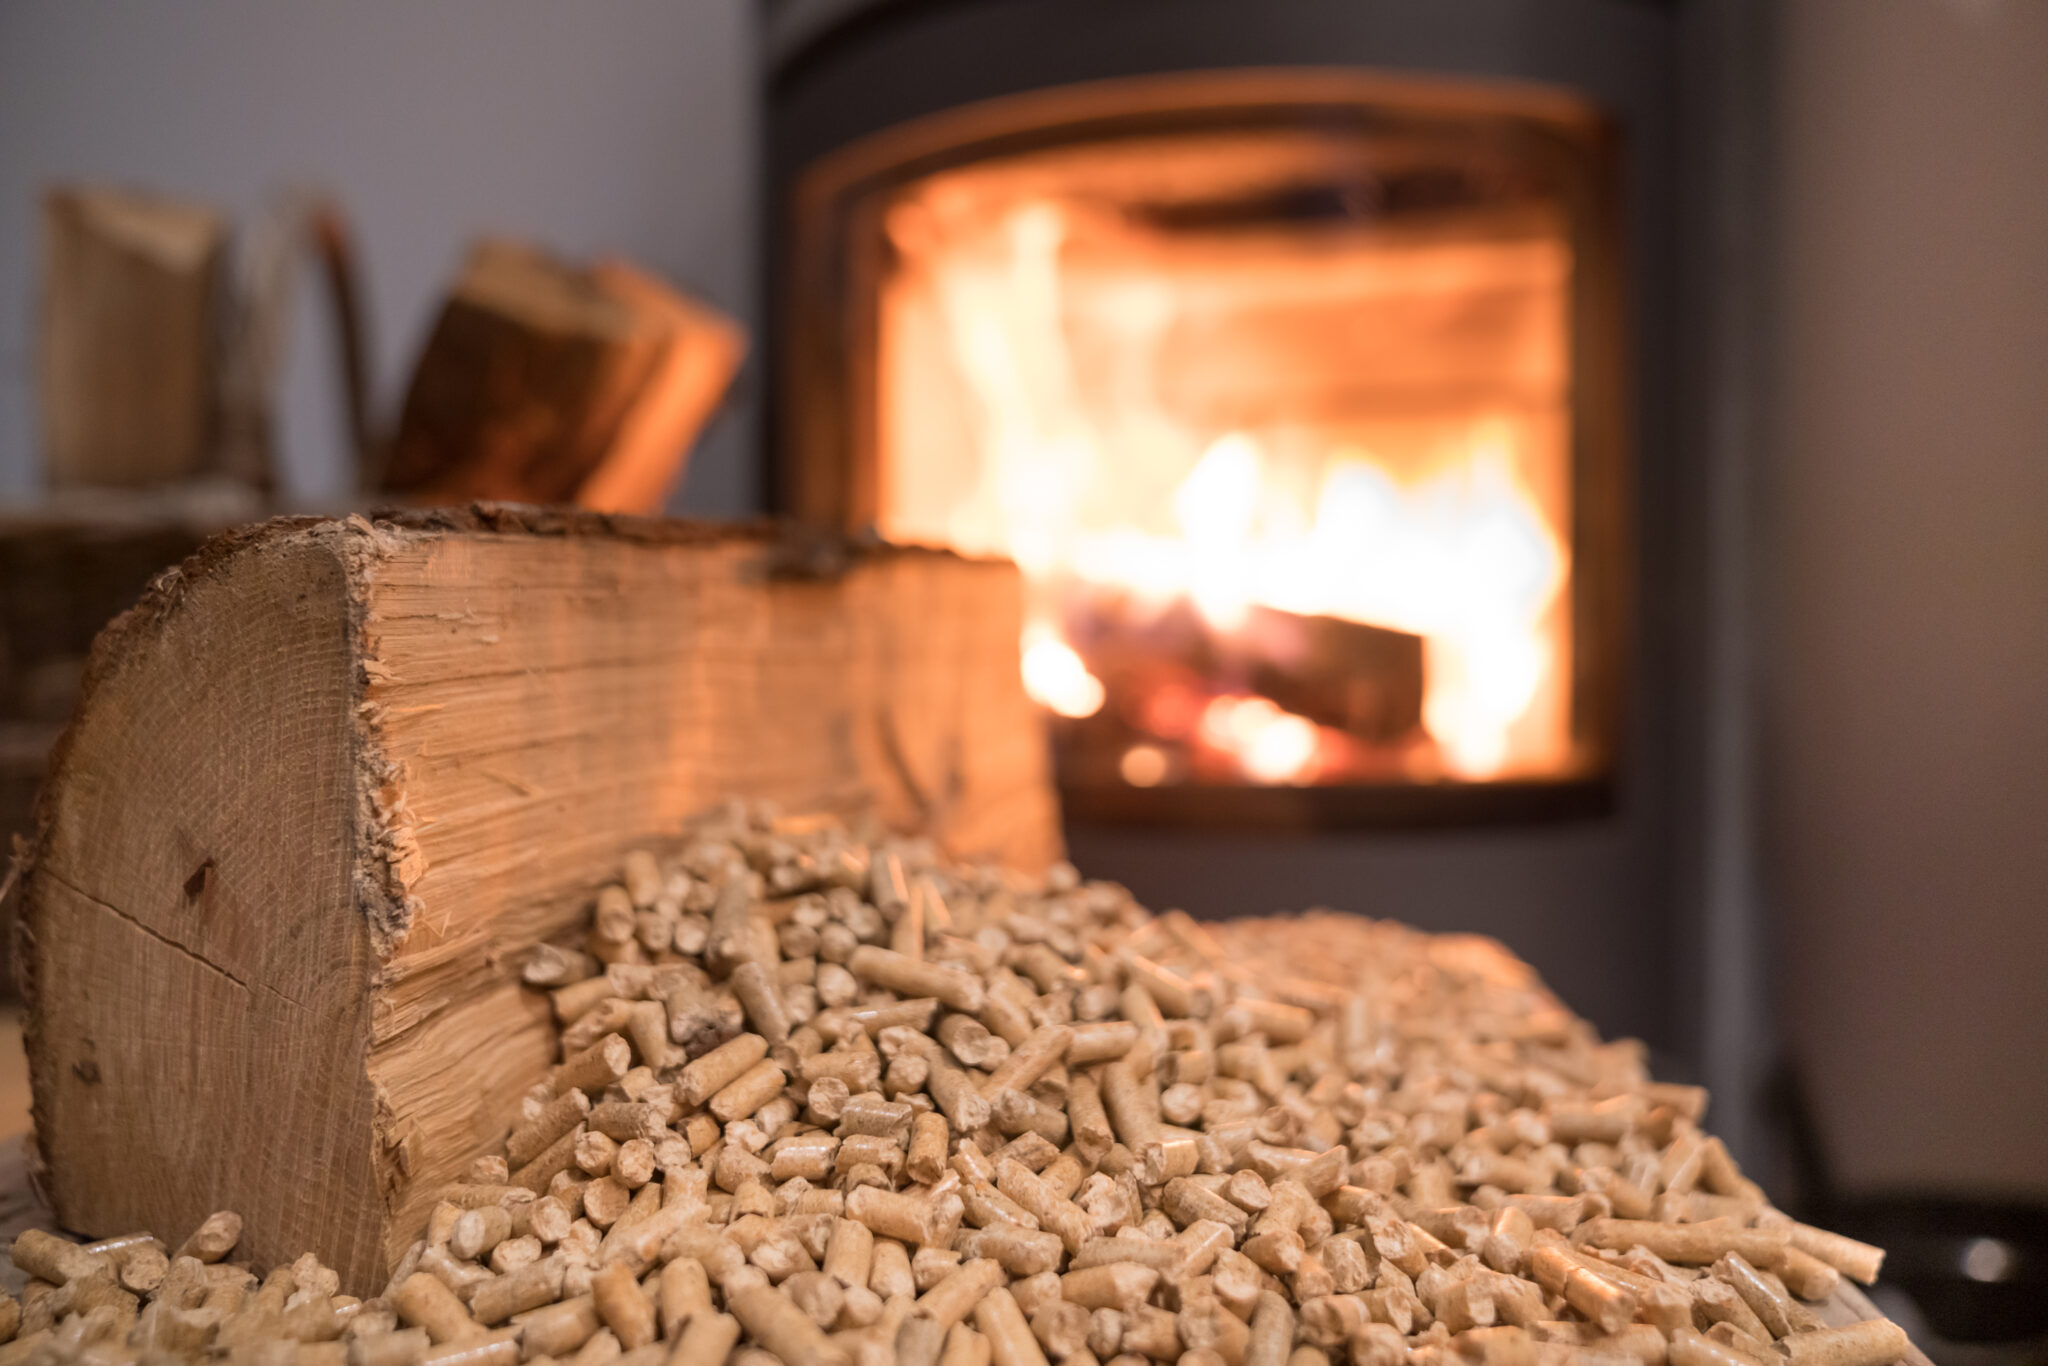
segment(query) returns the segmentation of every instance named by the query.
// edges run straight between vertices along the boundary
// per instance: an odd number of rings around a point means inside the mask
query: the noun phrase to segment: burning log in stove
[[[804,520],[1018,561],[1031,591],[1024,656],[1029,691],[1063,719],[1058,759],[1067,810],[1118,823],[1217,821],[1225,809],[1276,825],[1470,819],[1469,788],[1491,786],[1486,810],[1549,815],[1562,788],[1605,783],[1613,759],[1623,514],[1608,140],[1594,111],[1488,91],[1438,92],[1296,74],[1199,72],[949,109],[853,143],[830,136],[788,177],[791,326],[783,333],[784,505]],[[1215,633],[1195,616],[1067,610],[1116,584],[1147,605],[1185,599],[1230,626]]]
[[[1185,598],[1158,609],[1119,589],[1081,589],[1066,616],[1074,650],[1103,688],[1102,706],[1090,716],[1071,719],[1062,729],[1062,757],[1112,756],[1123,781],[1147,787],[1171,775],[1215,781],[1289,782],[1329,769],[1352,775],[1393,773],[1405,767],[1426,740],[1421,726],[1425,676],[1421,636],[1332,617],[1252,605],[1234,623],[1219,626]]]

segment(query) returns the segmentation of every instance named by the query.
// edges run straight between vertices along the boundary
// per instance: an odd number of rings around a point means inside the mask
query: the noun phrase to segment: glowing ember
[[[1042,630],[1027,633],[1022,658],[1022,674],[1026,691],[1035,700],[1060,715],[1076,719],[1091,716],[1101,709],[1105,699],[1105,688],[1088,670],[1078,654],[1063,641]]]
[[[1114,589],[1138,621],[1190,602],[1222,640],[1242,631],[1254,608],[1381,627],[1422,637],[1422,722],[1439,772],[1472,779],[1556,770],[1570,761],[1565,298],[1570,253],[1554,227],[1492,237],[1347,241],[1306,262],[1214,244],[1204,252],[1073,202],[949,197],[941,177],[927,193],[899,201],[888,222],[900,262],[882,292],[881,525],[888,536],[1015,558],[1031,590],[1023,664],[1027,691],[1062,717],[1112,716],[1150,738],[1182,745],[1189,731],[1253,782],[1297,784],[1334,771],[1345,738],[1219,677],[1205,690],[1162,676],[1159,697],[1118,703],[1084,635],[1067,636],[1079,590]],[[1224,425],[1190,412],[1220,388],[1257,392],[1239,372],[1270,364],[1269,388],[1310,392],[1298,372],[1318,363],[1311,345],[1275,341],[1270,358],[1243,339],[1248,323],[1279,308],[1327,330],[1341,350],[1362,316],[1453,357],[1437,367],[1457,380],[1415,398],[1393,385],[1395,414],[1301,418],[1286,409]],[[1149,741],[1118,761],[1123,780],[1140,787],[1164,782],[1174,766]],[[1510,343],[1471,360],[1475,298],[1510,319]],[[1369,388],[1379,377],[1345,371],[1316,383]]]
[[[1134,787],[1154,787],[1164,781],[1170,772],[1170,760],[1163,750],[1153,744],[1138,744],[1128,749],[1119,760],[1119,772],[1125,781]]]
[[[1233,754],[1248,776],[1261,783],[1287,783],[1309,780],[1318,751],[1318,730],[1308,719],[1288,713],[1267,698],[1252,696],[1225,696],[1214,699],[1205,711],[1200,728],[1201,738],[1214,748]]]

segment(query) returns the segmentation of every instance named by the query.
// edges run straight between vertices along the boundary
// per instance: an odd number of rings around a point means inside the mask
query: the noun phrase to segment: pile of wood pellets
[[[1780,1214],[1700,1125],[1704,1092],[1648,1080],[1638,1045],[1602,1042],[1498,945],[1330,914],[1206,927],[1058,867],[1042,881],[942,861],[921,843],[857,840],[836,824],[734,805],[662,858],[639,852],[598,896],[581,942],[541,948],[523,970],[560,1023],[560,1064],[527,1095],[501,1155],[480,1159],[440,1205],[380,1296],[357,1300],[311,1255],[259,1276],[230,1260],[240,1220],[218,1214],[173,1253],[146,1236],[85,1245],[28,1232],[13,1247],[29,1289],[0,1308],[0,1366],[223,1358],[269,1366],[769,1366],[1370,1366],[1595,1362],[1623,1366],[1880,1366],[1908,1353],[1903,1333],[1884,1319],[1826,1328],[1808,1303],[1878,1273],[1881,1251]]]

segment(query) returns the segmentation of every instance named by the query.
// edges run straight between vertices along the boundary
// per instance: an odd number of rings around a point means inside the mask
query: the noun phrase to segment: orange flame
[[[1567,760],[1568,552],[1562,528],[1562,434],[1557,421],[1476,400],[1451,418],[1384,429],[1377,440],[1301,424],[1202,432],[1162,397],[1162,355],[1191,298],[1186,268],[1148,270],[1143,253],[1124,253],[1108,271],[1074,250],[1079,211],[1050,200],[1026,200],[995,216],[960,214],[943,225],[943,195],[899,204],[889,224],[904,263],[884,289],[882,362],[883,532],[1016,559],[1033,591],[1023,652],[1026,689],[1060,715],[1089,716],[1103,706],[1103,687],[1058,631],[1059,585],[1071,581],[1117,586],[1152,604],[1189,599],[1215,628],[1230,630],[1256,605],[1404,630],[1424,637],[1424,725],[1449,773],[1473,779],[1540,770]],[[1310,781],[1317,764],[1316,726],[1261,698],[1216,698],[1202,715],[1202,736],[1260,782]],[[1523,269],[1563,280],[1562,247],[1545,257],[1523,244]],[[1439,277],[1491,268],[1492,256],[1434,262]],[[1085,222],[1090,246],[1109,230]],[[1157,780],[1149,758],[1135,772]]]
[[[1104,685],[1091,674],[1078,654],[1041,624],[1026,630],[1021,659],[1023,681],[1027,692],[1033,699],[1061,716],[1078,719],[1090,716],[1100,710],[1105,700]]]

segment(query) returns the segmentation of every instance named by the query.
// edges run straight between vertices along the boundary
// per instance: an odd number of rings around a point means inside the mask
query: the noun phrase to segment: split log
[[[210,458],[216,386],[216,343],[228,225],[210,209],[107,188],[80,187],[55,190],[44,199],[45,274],[40,341],[41,389],[46,471],[57,486],[137,486],[187,478],[199,472]]]
[[[722,401],[743,359],[747,343],[743,330],[730,319],[669,289],[665,284],[621,261],[602,261],[592,268],[592,280],[612,297],[629,305],[664,329],[660,357],[643,392],[622,421],[605,458],[576,491],[575,504],[600,512],[653,513],[661,511],[679,478],[687,452]]]
[[[1018,584],[1010,566],[892,548],[857,556],[836,575],[793,574],[773,532],[484,508],[379,521],[280,520],[212,541],[96,643],[78,716],[57,749],[22,894],[22,977],[38,1137],[58,1220],[93,1236],[149,1227],[176,1241],[217,1207],[244,1213],[243,1251],[261,1266],[311,1248],[356,1291],[372,1294],[443,1188],[508,1131],[507,1104],[548,1069],[553,1029],[515,974],[527,948],[582,921],[587,897],[631,848],[675,832],[687,817],[729,791],[842,812],[866,799],[888,824],[929,829],[948,849],[1042,867],[1060,849],[1041,726],[1017,678]]]
[[[618,262],[580,270],[531,247],[489,239],[474,247],[415,367],[380,488],[416,502],[456,502],[477,498],[580,505],[603,511],[656,512],[680,473],[688,447],[729,386],[745,348],[744,335],[733,321],[680,297],[651,276]]]

